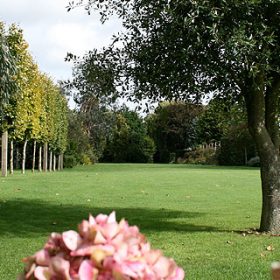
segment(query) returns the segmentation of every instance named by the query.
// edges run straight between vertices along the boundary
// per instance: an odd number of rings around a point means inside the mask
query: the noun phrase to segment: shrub
[[[82,154],[81,157],[80,163],[83,165],[91,165],[92,163],[92,161],[90,157],[88,157],[90,156],[86,154]]]
[[[72,168],[77,165],[77,161],[74,155],[65,155],[64,158],[64,167],[67,168]]]
[[[195,164],[203,164],[216,165],[217,163],[217,154],[215,149],[211,148],[207,148],[197,147],[196,149],[186,152],[184,158],[184,163]],[[182,160],[180,157],[180,161],[182,162]]]
[[[184,280],[184,272],[181,268],[177,266],[173,259],[169,259],[163,256],[159,250],[153,250],[149,244],[136,226],[129,226],[125,219],[117,223],[114,212],[108,216],[101,214],[95,218],[90,216],[88,221],[84,220],[79,226],[79,232],[71,230],[61,233],[63,234],[52,233],[44,248],[33,255],[24,259],[26,265],[24,273],[18,278],[29,280],[33,279],[42,280],[52,279],[71,280],[106,280],[123,279],[138,280],[142,279],[159,280]]]

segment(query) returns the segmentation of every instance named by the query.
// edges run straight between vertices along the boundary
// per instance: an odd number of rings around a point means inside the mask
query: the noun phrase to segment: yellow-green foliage
[[[67,130],[68,126],[67,121],[67,102],[65,98],[61,93],[60,88],[45,74],[41,73],[38,66],[29,52],[28,47],[28,43],[24,40],[22,30],[13,24],[9,29],[7,39],[11,53],[17,58],[16,63],[17,71],[15,79],[17,85],[17,89],[6,109],[5,114],[9,117],[10,123],[9,129],[11,137],[16,140],[35,140],[39,142],[48,142],[53,151],[64,152],[67,140]]]

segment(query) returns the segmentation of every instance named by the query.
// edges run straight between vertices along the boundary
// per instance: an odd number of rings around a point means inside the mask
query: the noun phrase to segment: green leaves
[[[16,65],[16,57],[13,56],[8,44],[7,35],[4,24],[0,22],[0,99],[1,103],[0,108],[1,119],[3,125],[4,117],[4,110],[6,105],[9,104],[10,99],[16,89],[16,85],[15,81],[14,76],[17,70]]]
[[[128,96],[133,99],[147,98],[156,100],[167,99],[199,100],[210,92],[217,91],[222,95],[238,96],[245,83],[245,76],[255,77],[259,71],[264,71],[269,75],[273,72],[280,72],[280,36],[279,32],[280,18],[280,1],[255,1],[251,0],[233,1],[193,1],[189,0],[169,1],[165,0],[159,1],[110,1],[91,0],[74,2],[78,5],[84,5],[87,10],[98,10],[101,14],[101,21],[105,20],[114,13],[122,20],[125,32],[113,36],[111,45],[100,52],[94,50],[83,58],[76,62],[75,83],[92,87],[100,95]],[[108,83],[101,82],[104,78]]]

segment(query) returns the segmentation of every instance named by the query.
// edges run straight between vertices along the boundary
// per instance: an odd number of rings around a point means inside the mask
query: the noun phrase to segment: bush
[[[217,155],[216,150],[215,150],[212,148],[205,148],[199,147],[195,149],[187,152],[186,152],[184,156],[184,163],[195,164],[203,164],[216,165],[217,163]],[[180,158],[179,161],[182,162],[182,158]]]
[[[92,161],[90,157],[88,157],[90,156],[86,154],[82,154],[81,157],[80,163],[83,165],[91,165],[92,163]]]
[[[77,163],[76,159],[74,155],[65,155],[64,158],[64,167],[67,168],[72,168],[77,165]]]

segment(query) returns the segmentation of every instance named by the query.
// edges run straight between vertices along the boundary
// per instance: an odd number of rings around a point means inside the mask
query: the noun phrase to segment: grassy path
[[[162,249],[166,255],[172,256],[186,271],[188,279],[245,279],[270,279],[269,268],[271,261],[280,259],[280,239],[276,237],[252,235],[243,236],[239,231],[257,227],[259,222],[261,197],[259,173],[258,169],[207,167],[198,167],[183,165],[100,164],[88,167],[80,167],[62,172],[43,174],[28,174],[24,176],[19,174],[0,180],[0,280],[13,280],[22,268],[21,259],[41,248],[49,233],[53,231],[60,232],[71,228],[76,229],[76,225],[90,213],[97,214],[101,212],[106,213],[116,210],[118,219],[124,217],[132,224],[137,224],[154,246]],[[274,251],[265,250],[268,245],[273,245]]]

